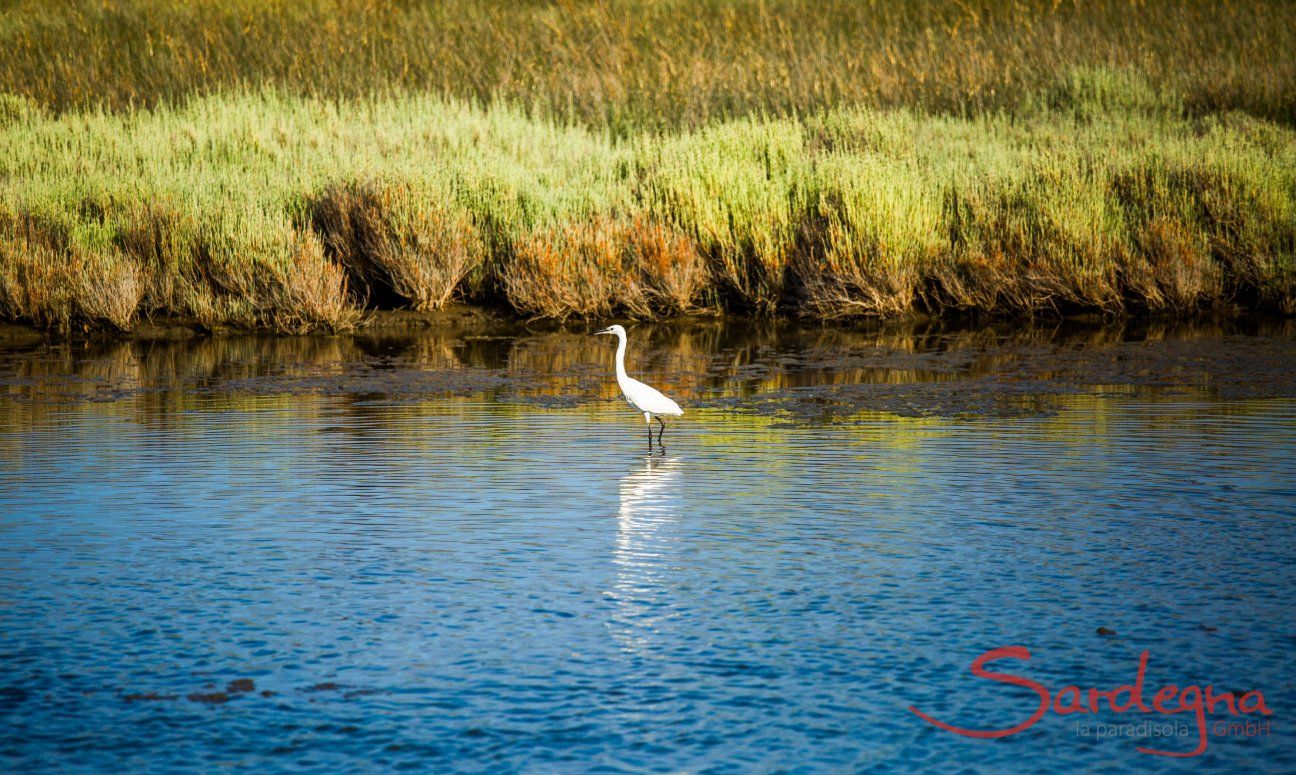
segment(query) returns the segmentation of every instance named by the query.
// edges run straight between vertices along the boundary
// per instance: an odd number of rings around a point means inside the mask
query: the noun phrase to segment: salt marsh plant
[[[522,313],[559,318],[573,316],[600,317],[618,313],[641,318],[648,318],[699,311],[709,278],[703,259],[692,241],[674,230],[642,215],[620,219],[606,216],[534,230],[517,241],[508,260],[502,263],[502,281],[508,302]]]
[[[311,222],[337,261],[349,272],[353,286],[367,289],[375,297],[361,300],[389,305],[407,305],[419,311],[438,309],[447,302],[470,272],[484,265],[487,245],[464,210],[445,206],[435,192],[417,190],[406,184],[389,186],[352,183],[328,188],[311,205]]]
[[[101,324],[125,330],[133,323],[144,293],[144,282],[139,264],[110,246],[102,245],[97,249],[80,243],[71,235],[32,217],[0,211],[0,307],[7,317],[67,331],[74,323]]]
[[[200,97],[147,109],[54,113],[24,98],[7,99],[0,142],[0,315],[62,328],[81,324],[129,328],[140,315],[175,314],[207,326],[266,327],[290,331],[346,328],[366,304],[432,309],[452,298],[510,305],[524,315],[658,317],[712,308],[822,318],[957,310],[995,314],[1170,312],[1226,305],[1296,312],[1296,132],[1241,112],[1186,118],[1181,95],[1163,93],[1134,75],[1100,69],[1069,73],[1016,112],[960,117],[907,109],[841,108],[798,117],[739,118],[692,130],[617,136],[495,104],[484,107],[422,94],[336,101],[265,91]]]

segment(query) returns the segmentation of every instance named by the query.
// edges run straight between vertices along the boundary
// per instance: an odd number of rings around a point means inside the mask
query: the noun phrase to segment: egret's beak
[[[613,333],[610,329],[606,329],[594,333],[594,335],[609,335]]]

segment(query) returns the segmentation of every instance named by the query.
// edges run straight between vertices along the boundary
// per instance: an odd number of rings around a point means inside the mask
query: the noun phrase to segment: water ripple
[[[1296,401],[1088,394],[1060,397],[1054,414],[971,421],[861,414],[852,424],[787,423],[762,415],[696,407],[669,431],[667,453],[647,454],[634,417],[610,403],[550,410],[478,396],[358,404],[339,395],[251,396],[237,407],[160,410],[146,394],[107,404],[75,404],[0,431],[0,755],[7,769],[204,770],[219,766],[329,770],[350,769],[688,771],[1003,768],[1034,760],[1072,768],[1175,766],[1134,752],[1134,741],[1083,739],[1056,715],[1003,744],[964,740],[922,724],[906,707],[986,726],[1015,722],[1031,699],[967,677],[970,659],[993,646],[1028,644],[1033,675],[1049,685],[1115,686],[1130,680],[1140,650],[1151,649],[1155,680],[1265,689],[1272,708],[1294,706],[1289,656],[1296,637],[1290,591],[1296,587]],[[1215,739],[1202,763],[1282,771],[1296,766],[1291,725],[1264,739]]]

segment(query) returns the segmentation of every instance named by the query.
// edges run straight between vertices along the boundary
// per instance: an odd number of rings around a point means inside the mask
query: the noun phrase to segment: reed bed
[[[525,1],[434,0],[7,0],[0,6],[0,85],[53,111],[144,106],[271,84],[289,94],[338,99],[428,91],[477,105],[503,101],[537,115],[593,126],[626,136],[647,128],[695,128],[748,115],[791,116],[848,106],[897,107],[964,116],[1015,109],[1044,96],[1059,77],[1079,67],[1135,70],[1158,90],[1179,94],[1193,115],[1235,110],[1292,124],[1296,110],[1296,12],[1286,0],[909,0],[591,0]]]
[[[366,307],[438,308],[454,298],[506,307],[526,316],[648,318],[723,310],[824,319],[959,311],[1005,315],[1167,313],[1224,307],[1296,311],[1296,6],[1279,0],[1147,2],[1140,0],[921,0],[904,4],[855,0],[585,0],[526,2],[335,0],[0,0],[0,318],[60,329],[100,326],[126,330],[150,315],[179,316],[206,327],[339,330],[355,325]]]
[[[261,91],[200,97],[151,108],[52,113],[27,98],[9,96],[0,137],[0,316],[55,327],[98,325],[129,329],[142,315],[178,315],[205,325],[299,331],[349,328],[367,305],[434,309],[452,298],[508,306],[525,315],[658,317],[713,309],[826,318],[959,311],[1032,315],[1081,311],[1170,313],[1229,305],[1296,313],[1296,132],[1240,112],[1185,118],[1181,99],[1124,70],[1070,72],[1025,108],[967,118],[903,109],[841,108],[803,117],[733,119],[693,130],[619,138],[498,103],[485,107],[424,94],[340,101]]]

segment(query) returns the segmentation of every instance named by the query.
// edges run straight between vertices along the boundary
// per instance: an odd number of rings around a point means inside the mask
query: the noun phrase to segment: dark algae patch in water
[[[1181,391],[1235,400],[1296,397],[1296,321],[1234,319],[1173,324],[1013,325],[955,328],[937,324],[816,327],[736,319],[704,319],[631,328],[630,368],[690,406],[756,412],[801,422],[833,421],[867,412],[916,417],[1015,417],[1051,412],[1058,397],[1093,391]],[[619,398],[612,374],[612,350],[581,326],[531,328],[477,318],[454,325],[413,325],[395,316],[396,325],[348,335],[196,337],[182,340],[21,340],[0,353],[0,391],[12,401],[115,401],[138,395],[160,403],[177,393],[196,408],[256,396],[336,395],[358,403],[418,402],[453,397],[478,397],[495,402],[562,408]]]
[[[230,694],[241,694],[255,691],[255,684],[253,680],[244,678],[245,679],[237,679],[232,681],[227,684],[226,692]]]
[[[1102,390],[1202,392],[1221,399],[1282,398],[1296,396],[1296,339],[1289,334],[1260,336],[1194,332],[1179,338],[1148,338],[1128,340],[1076,336],[1045,344],[1018,344],[1009,339],[944,350],[898,352],[884,347],[845,355],[803,358],[802,365],[836,374],[857,370],[875,370],[881,379],[780,388],[753,396],[725,397],[718,404],[736,407],[754,404],[760,411],[783,411],[804,419],[838,417],[865,411],[917,417],[977,417],[1028,416],[1052,410],[1050,397]]]

